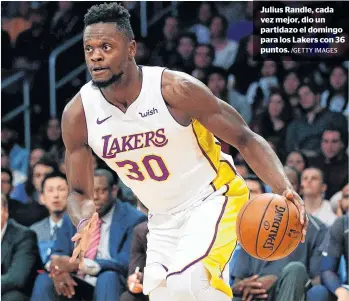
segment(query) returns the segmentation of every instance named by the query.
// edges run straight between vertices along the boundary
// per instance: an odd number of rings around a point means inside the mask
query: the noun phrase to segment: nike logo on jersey
[[[144,118],[151,115],[158,113],[158,110],[154,108],[150,110],[149,109],[144,113],[139,112],[138,114],[140,114],[142,118]]]
[[[98,117],[96,123],[99,125],[106,121],[107,120],[113,116],[111,114],[110,116],[104,119],[100,120],[99,119]]]

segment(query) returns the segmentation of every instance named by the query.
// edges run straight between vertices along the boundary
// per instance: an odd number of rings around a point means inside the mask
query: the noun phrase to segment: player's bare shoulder
[[[183,72],[167,70],[165,70],[163,75],[162,82],[162,93],[164,98],[172,108],[188,113],[190,116],[195,118],[198,117],[198,113],[205,107],[209,108],[212,104],[216,105],[216,99],[215,97],[205,84],[190,75]]]
[[[183,72],[170,70],[168,69],[164,71],[162,79],[162,92],[165,98],[169,98],[170,103],[172,99],[180,101],[181,100],[186,99],[191,96],[193,92],[198,89],[202,89],[206,90],[208,88],[204,84],[195,78],[188,74]]]
[[[85,115],[81,97],[80,92],[74,96],[74,97],[66,106],[63,112],[62,119],[62,134],[65,145],[68,149],[71,146],[79,144],[79,145],[87,143],[87,129]]]

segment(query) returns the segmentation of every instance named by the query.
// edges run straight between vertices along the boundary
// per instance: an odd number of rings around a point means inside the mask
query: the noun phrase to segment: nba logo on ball
[[[276,194],[265,193],[246,203],[240,211],[237,220],[237,233],[238,239],[242,247],[252,256],[262,260],[272,261],[286,257],[295,250],[301,240],[302,234],[302,227],[299,221],[299,211],[295,205],[284,197]]]

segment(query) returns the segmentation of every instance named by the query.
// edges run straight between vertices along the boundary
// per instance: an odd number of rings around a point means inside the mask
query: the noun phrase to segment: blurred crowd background
[[[265,138],[278,155],[294,187],[302,196],[311,219],[308,242],[287,259],[272,263],[267,263],[251,258],[237,247],[231,262],[231,282],[237,301],[243,292],[264,299],[253,292],[249,278],[255,274],[276,277],[264,282],[269,300],[283,300],[280,291],[293,300],[301,295],[289,295],[282,282],[295,287],[292,294],[306,294],[309,300],[340,300],[349,293],[343,285],[348,283],[348,218],[349,196],[348,173],[348,61],[340,60],[306,61],[298,62],[289,57],[280,57],[278,61],[266,58],[262,61],[255,61],[252,56],[259,48],[259,36],[253,34],[253,2],[175,2],[146,2],[146,15],[140,2],[126,1],[121,3],[129,9],[137,44],[136,62],[140,65],[163,66],[188,73],[205,83],[214,94],[234,107],[254,131]],[[71,268],[63,259],[70,256],[72,246],[58,249],[56,240],[72,234],[70,230],[43,238],[43,221],[53,221],[46,228],[52,235],[53,227],[64,228],[62,224],[70,222],[65,213],[68,191],[65,178],[64,149],[61,134],[60,122],[63,108],[86,81],[86,74],[78,74],[57,91],[57,108],[55,116],[50,109],[49,55],[58,47],[82,32],[84,15],[89,7],[98,2],[49,1],[17,2],[2,1],[1,6],[1,71],[3,80],[20,71],[24,71],[30,90],[30,137],[30,150],[24,146],[25,124],[22,114],[1,123],[1,174],[2,212],[8,212],[7,232],[11,223],[26,235],[9,238],[8,244],[25,244],[17,239],[24,239],[32,254],[39,254],[41,267],[27,258],[25,266],[28,270],[25,280],[21,269],[14,270],[12,261],[2,269],[1,287],[3,300],[46,300],[58,300],[56,282],[47,277],[53,261],[69,275],[85,280],[75,286],[87,288],[88,296],[74,295],[79,300],[118,300],[121,293],[123,300],[147,300],[135,287],[130,286],[136,265],[143,271],[144,263],[136,262],[134,245],[144,243],[146,230],[145,214],[146,210],[133,194],[98,158],[94,156],[95,174],[95,201],[113,204],[104,214],[120,204],[130,212],[128,236],[122,237],[117,254],[108,254],[108,260],[114,260],[123,249],[124,266],[95,264],[103,252],[96,254],[91,264],[96,270],[80,272],[77,267]],[[237,150],[221,141],[223,151],[232,155],[239,173],[245,178],[253,196],[271,190],[256,177]],[[83,49],[81,41],[60,56],[55,71],[58,79],[84,62]],[[22,85],[20,81],[1,89],[2,118],[23,102]],[[114,290],[112,295],[102,295],[98,283],[109,284],[107,291]],[[28,240],[32,231],[36,232],[37,250]],[[145,224],[145,228],[137,229],[145,235],[132,235],[133,227]],[[348,42],[342,45],[338,58],[349,51]],[[287,3],[291,5],[317,5],[309,1]],[[336,252],[328,250],[329,244],[333,245],[339,243]],[[15,245],[5,251],[17,252],[19,246]],[[89,282],[87,275],[103,280]],[[45,183],[51,183],[49,191],[45,191]],[[348,39],[348,25],[343,35]],[[30,270],[34,270],[34,276],[29,278]],[[10,257],[19,261],[19,255]],[[299,275],[307,276],[301,282]],[[100,192],[104,186],[106,195]],[[30,256],[25,252],[20,256]]]

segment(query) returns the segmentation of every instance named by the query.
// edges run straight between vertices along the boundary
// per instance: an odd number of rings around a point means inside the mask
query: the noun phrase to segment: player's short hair
[[[55,171],[51,173],[46,175],[43,180],[42,182],[42,186],[41,187],[43,193],[46,181],[52,178],[60,178],[66,181],[67,183],[68,184],[66,176],[62,173],[58,171]]]
[[[134,34],[130,22],[130,13],[126,8],[119,4],[115,2],[107,3],[93,5],[87,12],[84,17],[84,21],[85,29],[89,25],[99,23],[115,23],[118,30],[124,33],[126,37],[130,40],[134,40]]]

